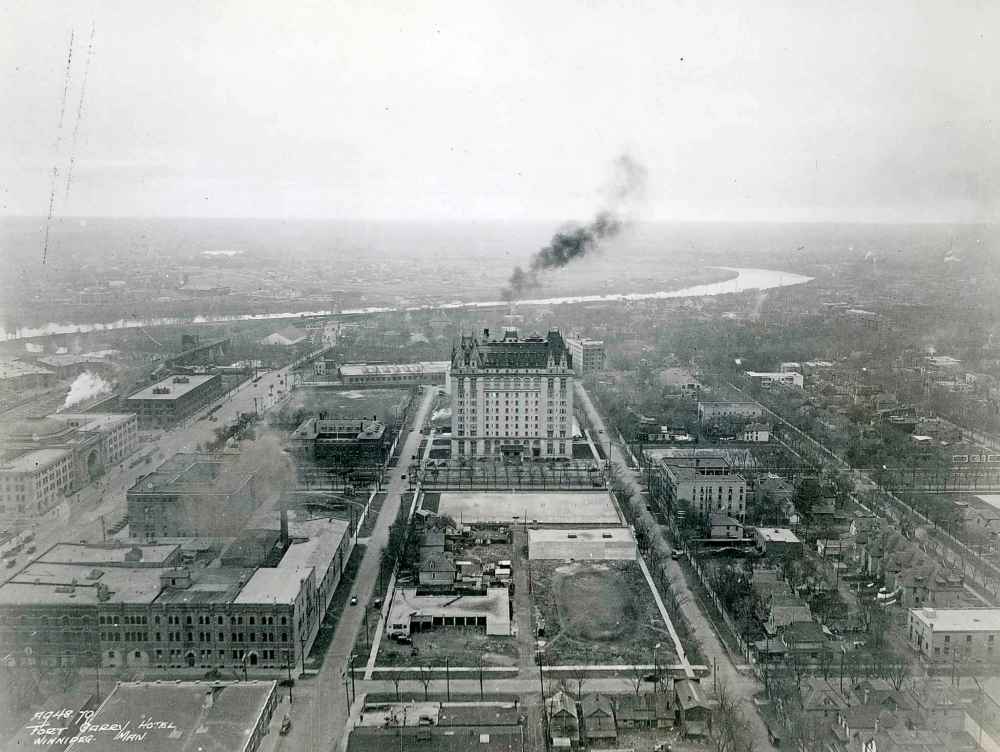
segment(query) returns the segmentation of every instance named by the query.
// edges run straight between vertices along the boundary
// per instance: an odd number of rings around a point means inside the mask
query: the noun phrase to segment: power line
[[[54,146],[54,152],[57,160],[61,144],[62,132],[69,86],[71,77],[71,69],[75,32],[71,29],[65,70],[64,83]],[[43,245],[42,265],[46,263],[51,223],[53,217],[56,192],[56,181],[58,177],[58,165],[54,163],[51,174],[50,193]]]

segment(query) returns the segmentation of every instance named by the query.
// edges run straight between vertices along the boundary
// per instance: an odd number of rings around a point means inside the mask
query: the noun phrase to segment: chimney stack
[[[280,533],[282,548],[287,547],[289,539],[288,522],[288,509],[283,507],[280,512]]]

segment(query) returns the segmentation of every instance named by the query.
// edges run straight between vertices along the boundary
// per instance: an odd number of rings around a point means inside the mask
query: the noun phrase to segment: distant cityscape
[[[993,652],[1000,625],[1000,345],[989,311],[967,311],[965,324],[928,340],[949,301],[912,304],[845,293],[841,283],[822,277],[804,284],[699,297],[319,315],[288,320],[161,325],[40,337],[6,343],[0,367],[2,405],[0,634],[13,745],[51,736],[66,747],[136,743],[100,729],[127,720],[144,741],[179,738],[230,746],[232,724],[247,730],[244,749],[265,749],[277,739],[305,750],[340,742],[349,752],[402,743],[406,749],[699,748],[739,722],[755,740],[807,749],[982,749],[980,738],[1000,740],[1000,655]],[[139,728],[151,697],[177,708],[166,723]],[[74,717],[60,726],[43,711],[58,706]]]

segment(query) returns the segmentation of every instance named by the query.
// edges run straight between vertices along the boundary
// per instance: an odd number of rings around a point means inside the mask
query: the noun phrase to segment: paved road
[[[126,513],[126,492],[139,478],[153,470],[167,458],[180,451],[195,451],[198,445],[215,439],[215,430],[243,412],[265,411],[287,397],[286,378],[288,367],[264,373],[257,384],[249,380],[239,385],[216,402],[206,406],[197,413],[168,431],[154,433],[149,440],[141,441],[137,452],[124,460],[122,464],[111,467],[98,481],[73,495],[48,517],[37,524],[35,545],[39,554],[58,542],[69,541],[102,542],[105,528],[111,526]],[[140,452],[152,450],[152,462],[130,467]],[[221,405],[215,414],[217,421],[201,420],[215,404]],[[0,573],[0,579],[6,580],[22,568],[18,566]],[[23,558],[19,565],[27,564],[28,558]]]
[[[343,676],[356,638],[363,624],[364,608],[347,606],[339,621],[333,640],[317,676],[298,682],[294,691],[295,699],[291,715],[293,723],[291,732],[276,745],[277,750],[329,750],[341,736],[348,716],[347,692]],[[368,604],[377,583],[381,551],[388,539],[389,526],[395,521],[401,501],[401,494],[410,488],[403,476],[408,472],[407,462],[392,470],[386,489],[387,496],[374,529],[368,538],[368,545],[352,586],[351,595],[357,595],[359,604]],[[405,458],[417,453],[421,438],[420,429],[432,405],[436,389],[426,388],[413,424],[414,428],[407,437],[400,456]],[[356,682],[356,692],[361,692],[371,685],[392,684],[384,682]],[[359,656],[356,666],[363,666],[365,657]]]
[[[671,586],[681,610],[692,630],[707,663],[716,666],[718,683],[724,683],[743,703],[743,712],[750,723],[757,751],[773,749],[768,737],[767,730],[755,708],[751,698],[763,689],[754,676],[740,673],[716,635],[709,620],[700,609],[678,562],[671,560],[667,565]],[[620,444],[611,442],[611,460],[618,463],[622,469],[622,480],[637,493],[644,493],[640,485],[641,477],[639,471],[629,468]],[[598,439],[607,446],[607,434],[605,424],[583,387],[578,385],[577,394],[593,425],[598,432]]]

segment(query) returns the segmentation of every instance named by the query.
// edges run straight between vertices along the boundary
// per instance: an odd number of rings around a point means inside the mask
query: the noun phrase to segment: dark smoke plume
[[[640,197],[644,191],[647,174],[646,168],[624,153],[614,161],[614,177],[605,190],[609,206],[601,210],[589,224],[558,232],[553,237],[548,245],[537,252],[532,258],[527,270],[517,266],[512,273],[505,288],[501,292],[503,299],[510,301],[518,299],[527,291],[541,286],[540,273],[565,266],[599,247],[601,241],[615,237],[626,224],[620,213],[625,205]]]

